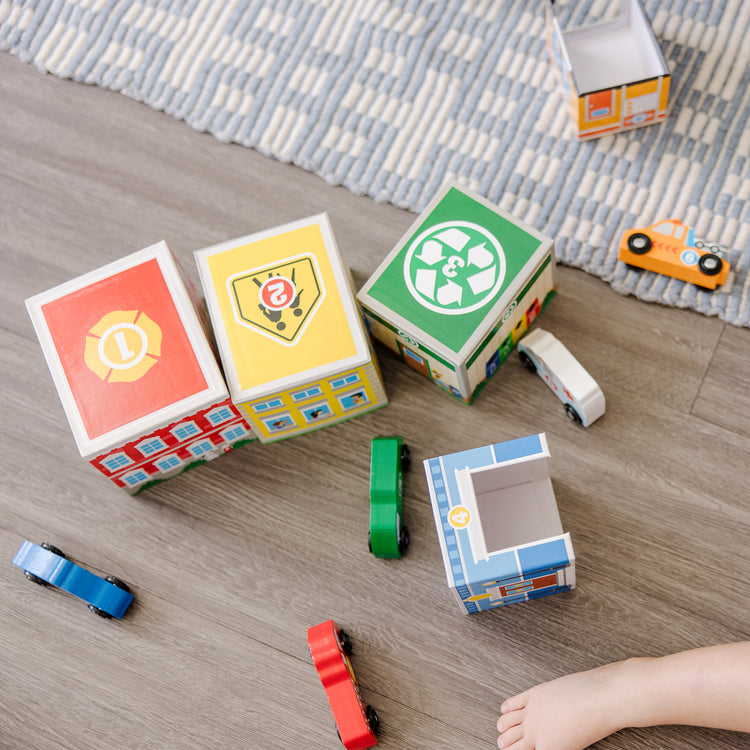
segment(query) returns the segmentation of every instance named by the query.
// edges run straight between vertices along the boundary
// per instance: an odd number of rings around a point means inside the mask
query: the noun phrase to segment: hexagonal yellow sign
[[[284,259],[280,262],[247,270],[233,276],[226,281],[233,308],[234,316],[237,322],[285,345],[290,346],[300,337],[312,318],[325,295],[325,291],[315,257],[311,255],[301,255]]]

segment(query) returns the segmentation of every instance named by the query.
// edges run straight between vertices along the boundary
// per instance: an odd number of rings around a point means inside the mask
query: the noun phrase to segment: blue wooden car
[[[102,578],[72,562],[57,548],[47,543],[37,545],[25,540],[11,562],[24,570],[26,577],[33,582],[44,586],[50,585],[65,591],[87,603],[90,610],[101,617],[121,619],[134,598],[126,584],[115,577]]]

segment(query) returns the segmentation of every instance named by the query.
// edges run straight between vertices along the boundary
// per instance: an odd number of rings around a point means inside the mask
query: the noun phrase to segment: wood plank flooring
[[[607,396],[607,414],[588,430],[572,425],[542,381],[528,374],[514,355],[470,407],[456,402],[381,349],[377,349],[390,402],[386,408],[331,428],[268,446],[254,443],[133,498],[118,490],[81,461],[23,303],[25,298],[164,238],[197,283],[193,250],[326,210],[358,288],[413,221],[411,214],[328,185],[311,174],[215,139],[123,96],[47,76],[4,53],[0,56],[0,209],[3,442],[0,514],[0,748],[224,748],[339,748],[328,704],[306,648],[306,628],[331,617],[347,628],[355,644],[354,664],[364,695],[381,715],[383,750],[463,750],[494,747],[501,700],[540,681],[635,654],[651,655],[750,637],[750,478],[750,332],[692,313],[618,296],[604,283],[575,269],[559,267],[558,293],[539,322],[567,345],[597,380]],[[578,588],[572,592],[472,616],[462,615],[447,588],[421,462],[425,458],[544,431],[552,453],[552,477],[564,529],[571,533],[577,557]],[[10,561],[23,539],[53,542],[74,558],[130,582],[137,599],[123,622],[102,622],[68,596],[31,586]],[[367,552],[369,445],[375,434],[403,434],[415,459],[405,487],[405,518],[413,543],[402,561],[377,560]],[[748,739],[735,733],[679,727],[624,731],[598,744],[602,748],[737,748],[750,746]]]

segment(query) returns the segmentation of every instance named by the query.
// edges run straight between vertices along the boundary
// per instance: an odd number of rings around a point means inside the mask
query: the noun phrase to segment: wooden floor
[[[0,525],[0,748],[248,748],[340,748],[326,698],[307,650],[306,628],[331,617],[347,628],[355,644],[354,665],[365,697],[380,713],[383,750],[463,750],[495,747],[498,708],[503,699],[539,681],[635,654],[656,655],[691,647],[749,638],[750,586],[750,332],[686,311],[621,298],[602,282],[575,269],[559,267],[558,292],[540,321],[569,347],[604,388],[608,413],[588,430],[571,424],[551,392],[512,356],[470,407],[455,401],[382,350],[378,351],[390,405],[335,427],[268,446],[254,443],[133,498],[120,491],[80,459],[24,305],[23,299],[164,238],[196,282],[193,250],[326,210],[358,288],[414,219],[406,212],[329,186],[313,175],[203,134],[124,96],[46,76],[3,52],[0,57],[0,205],[3,441]],[[421,459],[545,431],[552,455],[552,477],[563,525],[572,536],[577,558],[578,589],[537,601],[470,616],[461,614],[446,585]],[[131,583],[136,603],[121,622],[100,620],[67,595],[33,586],[10,561],[23,539],[52,542],[74,558]],[[415,459],[405,487],[405,517],[413,543],[402,561],[377,560],[366,550],[370,438],[385,433],[403,434]],[[669,726],[622,732],[597,745],[602,748],[738,748],[750,745],[742,734]]]

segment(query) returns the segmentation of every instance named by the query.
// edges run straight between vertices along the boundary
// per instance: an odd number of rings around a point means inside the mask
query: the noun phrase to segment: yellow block
[[[310,223],[299,222],[279,228],[279,233],[262,233],[241,239],[236,247],[226,243],[198,253],[210,275],[210,288],[206,288],[206,279],[202,277],[207,297],[213,293],[209,306],[219,310],[222,330],[217,336],[222,344],[222,359],[230,357],[239,390],[246,391],[266,385],[281,391],[293,383],[308,380],[319,370],[331,371],[351,358],[357,359],[362,357],[363,337],[357,332],[361,324],[354,306],[349,300],[352,296],[347,274],[335,249],[327,246],[323,231],[328,225],[316,216]]]

